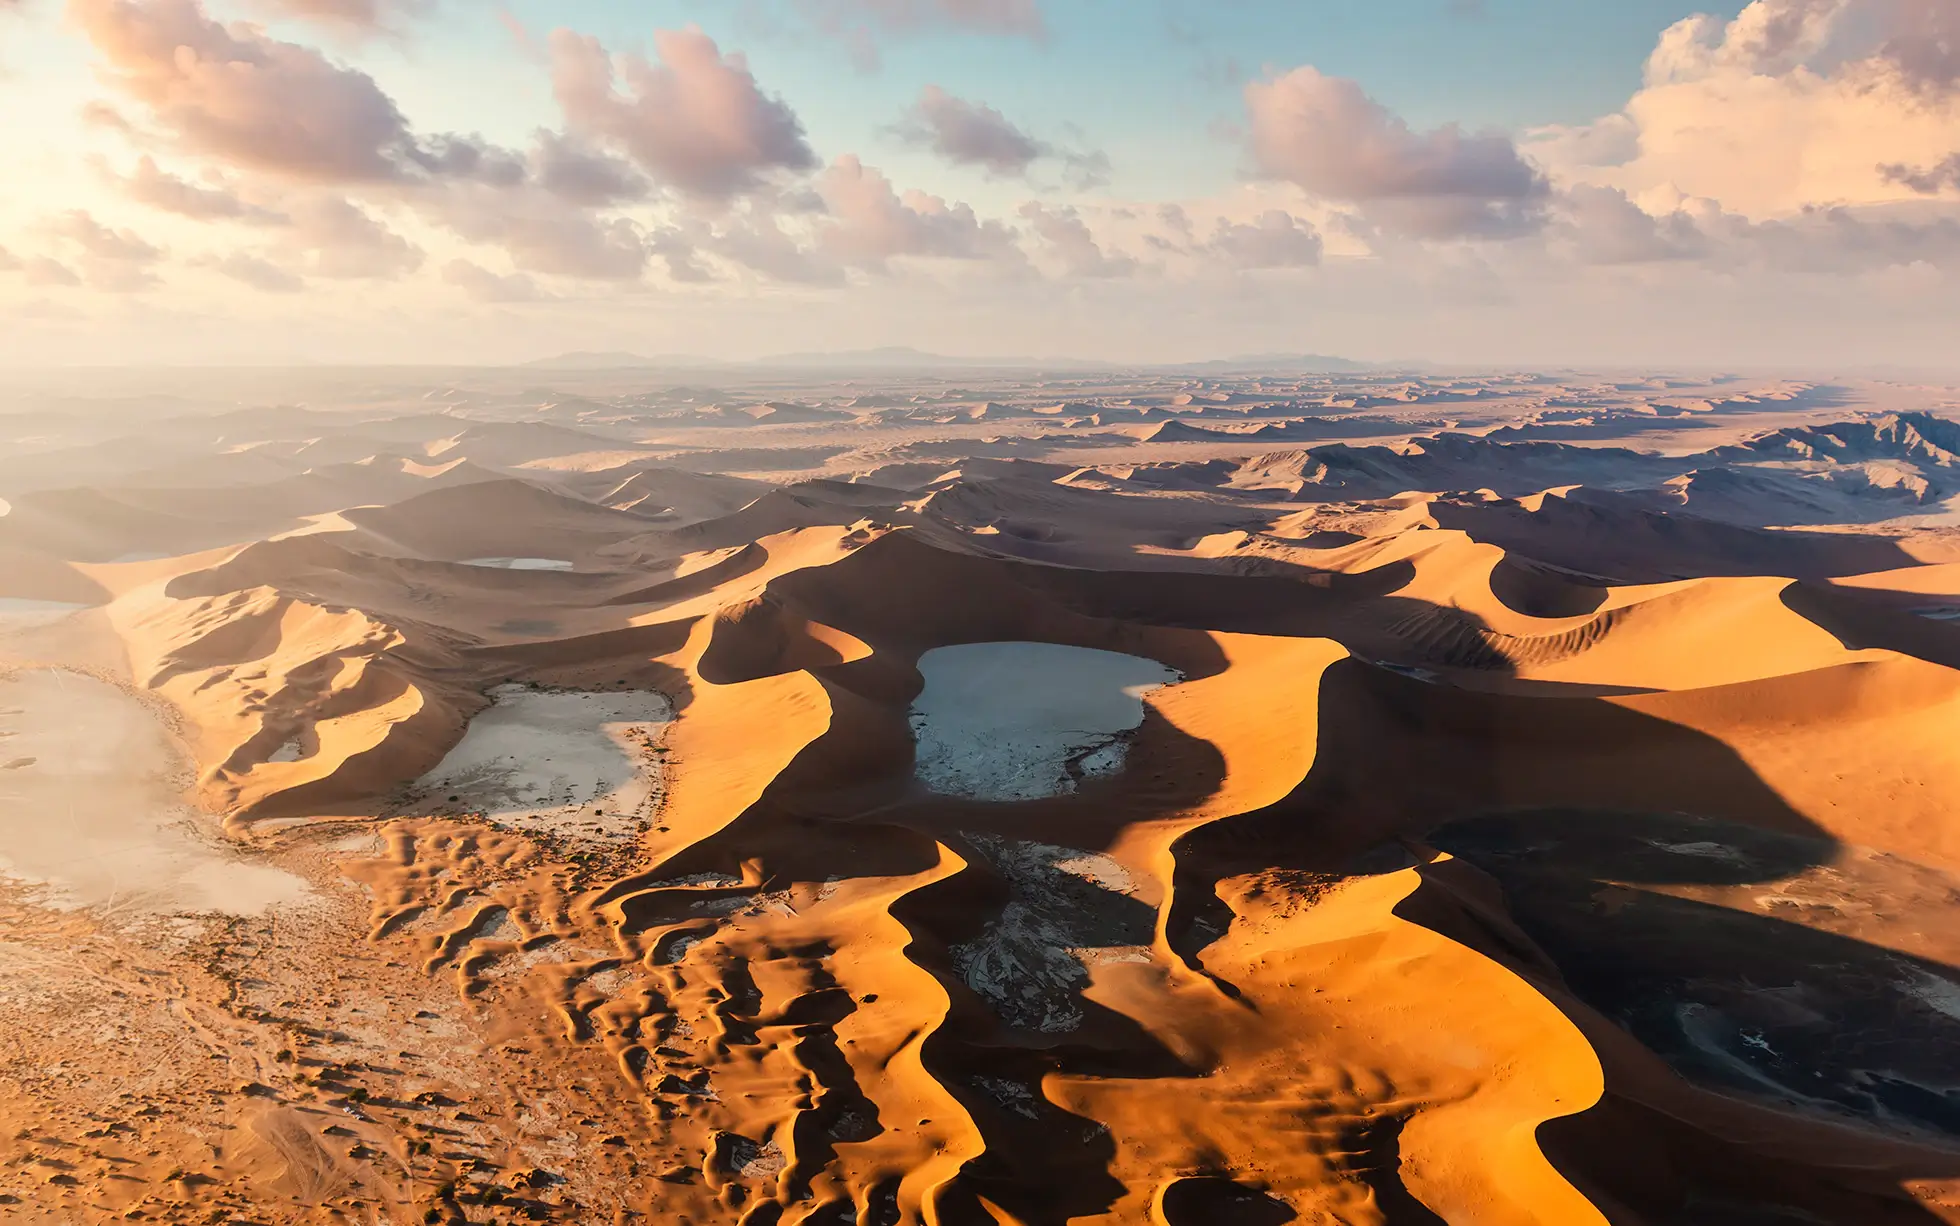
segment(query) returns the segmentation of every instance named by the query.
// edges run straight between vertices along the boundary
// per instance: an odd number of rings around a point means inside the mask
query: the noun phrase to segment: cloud
[[[641,278],[650,258],[643,230],[630,219],[600,215],[572,207],[542,191],[507,192],[455,188],[423,206],[443,225],[470,242],[500,246],[521,271],[595,281],[628,282]]]
[[[252,288],[269,293],[297,293],[305,288],[305,282],[300,276],[261,257],[243,252],[233,252],[220,257],[214,256],[192,261],[195,266],[204,268]]]
[[[631,164],[610,154],[590,148],[574,138],[550,131],[539,131],[533,161],[539,183],[546,191],[575,204],[591,207],[615,205],[644,199],[651,185]]]
[[[317,276],[333,279],[363,279],[382,280],[402,277],[419,269],[424,259],[421,250],[348,200],[324,195],[304,201],[294,208],[290,242],[310,255],[310,271]]]
[[[1949,93],[1960,80],[1960,7],[1948,0],[1894,0],[1894,13],[1887,36],[1877,52],[1881,61],[1894,67],[1904,81],[1926,92]]]
[[[883,37],[919,35],[937,30],[1041,40],[1048,33],[1040,0],[795,0],[796,8],[825,35],[845,40],[859,69],[876,69],[880,60],[879,40]]]
[[[108,77],[184,150],[221,159],[235,166],[300,179],[337,182],[376,182],[400,177],[414,142],[395,103],[364,73],[332,63],[316,50],[273,38],[253,26],[225,26],[206,16],[198,0],[70,0],[70,13],[106,61]]]
[[[159,284],[153,268],[163,260],[164,251],[128,229],[111,229],[85,210],[70,210],[42,223],[38,228],[77,257],[81,272],[80,280],[95,289],[118,293],[137,292]],[[39,284],[75,284],[74,272],[65,264],[47,257],[28,266],[29,280]]]
[[[442,276],[445,282],[462,290],[474,300],[487,303],[511,303],[536,301],[547,297],[531,278],[521,274],[503,275],[464,259],[454,259],[444,266]]]
[[[927,85],[896,131],[910,143],[930,148],[953,164],[981,166],[998,175],[1023,175],[1033,162],[1051,152],[1050,148],[1013,124],[996,108],[956,97],[935,85]]]
[[[163,251],[126,229],[113,231],[84,210],[70,210],[48,224],[47,231],[78,247],[93,258],[120,263],[139,264],[153,264],[162,257]]]
[[[1708,269],[1757,279],[1792,275],[1845,277],[1910,267],[1960,269],[1960,222],[1947,207],[1921,204],[1807,208],[1787,216],[1758,221],[1728,210],[1713,200],[1690,200],[1670,209],[1649,213],[1617,188],[1577,185],[1559,194],[1558,218],[1551,231],[1556,246],[1583,265],[1635,265],[1690,260]]]
[[[259,6],[274,14],[297,19],[314,21],[363,33],[371,32],[392,26],[399,19],[422,17],[434,8],[432,0],[258,0]]]
[[[678,283],[707,283],[716,279],[713,271],[701,262],[695,240],[679,226],[660,227],[647,237],[647,250],[662,260],[670,279]]]
[[[1917,168],[1898,163],[1882,164],[1879,168],[1880,175],[1888,182],[1896,183],[1916,193],[1932,196],[1947,188],[1960,190],[1960,151],[1929,167]]]
[[[23,261],[21,270],[28,284],[38,287],[56,287],[73,288],[83,285],[82,277],[67,265],[51,257],[37,256]]]
[[[126,177],[113,177],[128,198],[156,209],[200,221],[232,220],[259,225],[279,224],[287,220],[281,213],[249,203],[228,186],[203,187],[164,171],[146,154],[139,161],[135,170]]]
[[[1128,276],[1136,272],[1137,262],[1126,255],[1106,253],[1096,241],[1088,226],[1073,207],[1050,207],[1037,202],[1028,202],[1021,207],[1018,214],[1027,221],[1050,255],[1058,261],[1067,276],[1083,278],[1107,278]]]
[[[833,220],[819,231],[821,247],[846,264],[880,272],[893,257],[905,256],[962,259],[997,258],[1015,250],[1014,233],[1000,222],[981,222],[970,207],[917,191],[908,191],[901,197],[882,173],[864,166],[856,156],[848,155],[837,160],[820,178],[817,187]]]
[[[697,29],[655,32],[656,63],[638,55],[611,56],[597,39],[560,28],[550,36],[552,85],[571,132],[620,150],[656,181],[697,197],[727,198],[755,189],[773,172],[814,170],[817,162],[796,116],[782,99],[764,95],[740,54],[723,55],[712,38]]]
[[[1110,159],[1099,151],[1063,149],[1035,137],[1010,121],[996,108],[953,95],[930,83],[892,131],[903,141],[916,147],[929,148],[951,164],[981,167],[993,176],[1025,176],[1036,162],[1049,157],[1059,161],[1071,185],[1083,190],[1109,182]]]
[[[802,245],[795,236],[784,230],[780,216],[770,210],[750,208],[733,215],[711,233],[708,244],[714,255],[783,283],[813,286],[837,286],[846,282],[845,268],[835,260]]]
[[[1530,135],[1526,147],[1563,182],[1618,187],[1643,206],[1665,210],[1682,200],[1702,198],[1757,220],[1792,215],[1808,207],[1887,204],[1939,187],[1947,159],[1960,149],[1960,92],[1952,89],[1960,46],[1960,3],[1942,0],[1752,0],[1731,22],[1697,14],[1662,32],[1647,62],[1643,86],[1620,111],[1586,126],[1544,128]]]
[[[1497,132],[1467,133],[1454,124],[1419,133],[1367,95],[1355,81],[1326,76],[1311,67],[1302,67],[1277,77],[1249,84],[1245,90],[1251,151],[1256,169],[1265,177],[1293,182],[1318,198],[1360,205],[1370,219],[1390,230],[1425,238],[1506,237],[1538,228],[1549,186],[1543,175],[1523,158],[1509,137]]]
[[[1557,230],[1575,258],[1586,264],[1633,264],[1690,258],[1707,252],[1707,238],[1689,214],[1678,209],[1661,218],[1649,214],[1618,189],[1580,184],[1561,196],[1562,216]]]
[[[1283,210],[1266,210],[1250,224],[1220,220],[1205,249],[1235,268],[1262,269],[1310,267],[1319,265],[1323,251],[1323,239],[1313,227]]]
[[[1046,28],[1039,0],[802,0],[802,8],[834,29],[855,23],[896,32],[909,32],[937,26],[988,34],[1033,37],[1044,36]]]

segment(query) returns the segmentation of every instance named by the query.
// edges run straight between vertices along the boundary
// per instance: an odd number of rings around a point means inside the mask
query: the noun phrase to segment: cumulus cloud
[[[233,252],[220,256],[207,257],[193,261],[195,265],[209,270],[236,282],[265,293],[296,293],[304,289],[306,283],[300,276],[264,258],[245,252]]]
[[[1040,37],[1046,30],[1039,0],[801,0],[802,8],[834,27],[857,21],[886,30],[912,31],[937,25],[983,33]]]
[[[86,210],[70,210],[41,223],[40,230],[74,257],[80,268],[80,281],[95,289],[118,293],[138,292],[159,284],[154,269],[163,259],[165,252],[130,230],[107,227]],[[70,285],[78,280],[67,264],[46,256],[28,267],[29,280],[44,284]]]
[[[321,195],[304,201],[294,208],[289,242],[310,255],[309,271],[317,276],[333,279],[393,279],[419,270],[424,258],[421,250],[358,206],[342,198]]]
[[[676,283],[693,284],[706,283],[716,279],[712,270],[702,262],[695,239],[679,226],[664,226],[656,229],[647,236],[647,249],[650,254],[660,259],[665,267],[669,278]]]
[[[1110,166],[1106,155],[1098,151],[1062,149],[1023,130],[994,107],[954,96],[937,85],[928,85],[893,131],[906,143],[930,149],[952,164],[979,167],[996,176],[1024,176],[1039,159],[1054,158],[1061,164],[1072,186],[1085,188],[1107,184]]]
[[[825,170],[817,186],[833,220],[819,231],[822,247],[844,263],[880,272],[891,258],[902,256],[977,259],[1001,256],[1015,249],[1013,231],[998,222],[980,220],[970,207],[914,190],[900,196],[882,173],[864,166],[858,157],[847,155]]]
[[[151,156],[144,155],[129,176],[112,176],[128,198],[158,210],[201,221],[233,220],[251,224],[274,225],[287,220],[281,213],[247,202],[231,187],[222,183],[202,186],[162,170]]]
[[[500,274],[465,259],[454,259],[444,266],[442,276],[445,282],[462,290],[473,300],[488,303],[510,303],[535,301],[547,297],[530,277],[519,274]]]
[[[860,69],[873,70],[880,62],[880,38],[925,33],[936,29],[1007,37],[1043,38],[1047,33],[1040,0],[795,0],[797,9],[823,33],[844,40]]]
[[[1707,238],[1689,213],[1678,209],[1658,218],[1634,203],[1622,190],[1606,187],[1579,184],[1562,196],[1559,235],[1576,258],[1587,264],[1632,264],[1689,258],[1706,252]]]
[[[318,22],[362,33],[366,33],[393,26],[401,19],[424,16],[434,7],[431,0],[258,0],[259,6],[274,15]]]
[[[1753,0],[1731,21],[1697,14],[1662,32],[1646,65],[1644,84],[1621,111],[1586,126],[1546,128],[1533,133],[1526,147],[1563,181],[1617,187],[1648,208],[1669,209],[1679,200],[1703,198],[1755,219],[1790,215],[1808,207],[1885,204],[1941,187],[1946,160],[1960,150],[1960,92],[1952,89],[1960,40],[1960,4],[1947,0]]]
[[[774,172],[811,170],[818,164],[795,114],[782,99],[764,94],[741,54],[723,55],[714,40],[697,29],[656,32],[654,62],[640,55],[612,56],[597,39],[561,29],[551,34],[550,55],[554,91],[572,132],[619,150],[656,181],[697,197],[726,198],[757,188]]]
[[[1319,264],[1323,251],[1323,239],[1313,227],[1283,210],[1266,210],[1250,224],[1220,219],[1206,249],[1231,266],[1243,269],[1263,269],[1310,267]]]
[[[83,278],[69,266],[54,258],[45,256],[35,256],[22,262],[21,271],[29,285],[45,288],[73,288],[83,285]]]
[[[1046,253],[1058,263],[1065,275],[1080,278],[1108,278],[1129,276],[1137,270],[1137,262],[1128,255],[1107,253],[1073,207],[1052,207],[1036,202],[1027,202],[1018,212],[1042,242]]]
[[[929,148],[954,164],[981,166],[999,175],[1023,175],[1034,161],[1050,152],[1048,146],[1016,126],[996,108],[957,97],[936,85],[927,85],[897,130],[909,142]]]
[[[162,258],[163,252],[128,229],[114,230],[102,224],[85,210],[70,210],[48,224],[49,232],[75,245],[96,259],[133,264],[151,264]]]
[[[1929,167],[1914,167],[1899,163],[1882,164],[1879,168],[1880,174],[1887,182],[1896,183],[1922,195],[1934,195],[1945,189],[1960,191],[1960,153],[1955,153]]]
[[[714,255],[779,282],[811,286],[838,286],[846,281],[845,269],[838,261],[803,244],[784,227],[782,217],[770,210],[751,207],[732,215],[709,234],[708,244]]]
[[[1495,132],[1466,133],[1454,124],[1420,133],[1366,94],[1356,82],[1304,67],[1245,87],[1250,146],[1255,168],[1265,177],[1292,182],[1319,198],[1361,206],[1369,218],[1386,228],[1424,238],[1501,237],[1527,232],[1540,225],[1550,184],[1521,154],[1508,136]]]
[[[1716,200],[1696,199],[1650,213],[1617,188],[1576,185],[1560,194],[1558,219],[1551,232],[1558,247],[1583,264],[1628,265],[1690,260],[1717,271],[1765,276],[1792,274],[1843,277],[1903,268],[1960,269],[1960,220],[1947,208],[1922,205],[1809,207],[1785,216],[1758,221],[1725,209]]]
[[[249,25],[223,25],[207,16],[199,0],[70,0],[70,13],[104,59],[108,77],[128,97],[146,109],[152,122],[186,151],[211,156],[243,168],[311,180],[350,182],[389,180],[403,174],[404,156],[415,145],[401,112],[369,75],[334,63],[314,49],[278,40]]]
[[[591,207],[616,205],[644,199],[651,185],[631,164],[611,154],[588,147],[574,138],[547,130],[539,132],[533,161],[539,183],[546,191],[575,204]]]
[[[567,206],[564,201],[542,191],[505,192],[457,186],[422,204],[432,218],[468,242],[501,247],[520,271],[595,281],[627,282],[641,278],[647,266],[649,254],[643,230],[632,220]]]

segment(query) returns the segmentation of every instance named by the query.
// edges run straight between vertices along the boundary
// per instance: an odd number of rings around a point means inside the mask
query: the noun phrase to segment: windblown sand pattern
[[[601,371],[544,392],[493,373],[323,381],[307,409],[198,404],[173,417],[102,406],[0,418],[0,1067],[0,1218],[9,1222],[1238,1224],[1960,1223],[1960,617],[1960,399],[1949,389],[1665,379],[1018,380],[671,388]]]

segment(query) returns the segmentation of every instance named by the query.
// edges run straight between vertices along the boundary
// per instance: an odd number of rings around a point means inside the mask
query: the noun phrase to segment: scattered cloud
[[[1960,92],[1952,89],[1960,46],[1960,3],[1934,0],[1751,0],[1731,22],[1701,14],[1676,23],[1661,34],[1646,64],[1644,83],[1621,110],[1589,125],[1544,128],[1530,134],[1525,147],[1560,180],[1617,187],[1648,209],[1669,210],[1685,199],[1710,199],[1754,219],[1788,216],[1808,207],[1878,205],[1939,189],[1947,159],[1960,149]]]
[[[804,9],[832,26],[856,22],[888,31],[907,32],[938,26],[978,33],[1031,37],[1045,36],[1046,26],[1039,0],[800,0]]]
[[[317,196],[296,204],[288,241],[310,255],[309,272],[328,279],[392,279],[408,275],[421,267],[424,257],[421,250],[351,201],[333,196]]]
[[[982,222],[970,207],[914,190],[900,196],[883,173],[864,166],[856,156],[846,155],[829,167],[819,179],[818,188],[832,219],[819,232],[822,248],[845,264],[881,272],[891,258],[903,256],[966,259],[998,258],[1016,250],[1013,230],[995,221]]]
[[[646,247],[649,253],[662,261],[670,280],[683,284],[701,284],[717,280],[714,272],[701,261],[699,250],[693,238],[680,226],[667,226],[658,229],[648,235]]]
[[[395,27],[402,21],[425,16],[435,8],[433,0],[258,0],[258,5],[272,15],[312,21],[360,33],[368,33]]]
[[[1250,223],[1239,223],[1221,219],[1205,248],[1231,266],[1242,269],[1298,268],[1319,265],[1323,252],[1323,240],[1315,228],[1283,210],[1266,210]]]
[[[245,252],[233,252],[222,256],[214,256],[192,261],[195,266],[201,267],[254,289],[268,293],[297,293],[305,288],[305,282],[300,276],[264,258]]]
[[[1082,190],[1109,182],[1110,162],[1101,151],[1064,149],[1035,137],[1012,122],[996,108],[952,95],[941,87],[928,84],[894,130],[901,140],[917,147],[929,148],[951,164],[980,167],[996,177],[1025,176],[1037,161],[1050,158],[1060,162],[1071,185]]]
[[[141,157],[134,171],[127,176],[110,175],[128,198],[158,210],[201,221],[230,220],[259,225],[277,225],[287,220],[283,214],[248,202],[230,185],[215,180],[211,186],[202,186],[162,170],[151,156]]]
[[[1128,255],[1107,253],[1096,240],[1089,227],[1073,207],[1055,207],[1029,201],[1020,208],[1019,215],[1028,222],[1049,256],[1058,262],[1065,275],[1080,278],[1109,278],[1130,276],[1137,270],[1137,262]]]
[[[1559,234],[1579,261],[1589,264],[1633,264],[1689,258],[1706,251],[1706,237],[1690,215],[1678,209],[1661,218],[1648,213],[1617,188],[1579,184],[1563,195]]]
[[[210,156],[238,167],[300,179],[327,182],[378,182],[401,177],[415,143],[395,102],[365,73],[335,64],[314,49],[276,39],[254,26],[221,24],[207,16],[199,0],[70,0],[69,13],[105,60],[108,79],[131,101],[144,108],[163,136],[185,152]]]
[[[880,39],[916,35],[936,30],[1040,40],[1048,33],[1040,0],[794,0],[796,9],[823,34],[844,41],[859,69],[869,71],[880,65]]]
[[[441,273],[445,282],[462,290],[475,301],[502,304],[537,301],[547,297],[530,277],[520,274],[499,274],[465,259],[455,259],[446,264]]]
[[[569,207],[563,201],[541,191],[508,192],[457,187],[423,204],[428,216],[468,242],[500,247],[520,270],[537,274],[616,283],[639,280],[647,267],[649,252],[642,228],[631,219]]]
[[[1945,189],[1960,191],[1960,152],[1955,152],[1931,167],[1916,168],[1900,163],[1883,164],[1878,168],[1882,178],[1888,182],[1896,183],[1922,195],[1934,195]]]
[[[46,288],[56,287],[63,288],[80,287],[83,283],[82,277],[67,265],[51,257],[37,255],[22,262],[21,271],[29,285]]]
[[[709,247],[715,255],[771,279],[789,284],[811,286],[837,286],[846,283],[845,269],[836,261],[806,247],[783,226],[782,217],[774,211],[751,207],[731,215],[710,234]]]
[[[1540,226],[1550,185],[1538,169],[1525,160],[1509,137],[1499,132],[1467,133],[1453,124],[1420,133],[1368,96],[1356,82],[1304,67],[1245,87],[1251,155],[1260,175],[1294,183],[1318,198],[1359,205],[1371,220],[1389,230],[1424,238],[1495,238],[1528,232]]]
[[[654,61],[635,54],[614,56],[596,39],[560,28],[550,38],[552,83],[571,132],[617,149],[659,183],[697,197],[727,198],[755,189],[774,173],[813,170],[818,163],[796,115],[782,99],[764,94],[740,53],[724,55],[712,38],[697,29],[656,32]]]
[[[67,263],[48,257],[29,263],[26,269],[31,282],[38,284],[67,285],[86,283],[90,288],[115,293],[140,292],[160,283],[153,269],[164,259],[164,251],[130,230],[107,227],[86,210],[70,210],[44,221],[38,229],[72,256],[80,269],[79,279]]]
[[[997,175],[1024,175],[1033,162],[1051,152],[1048,146],[1016,126],[996,108],[957,97],[935,85],[927,85],[896,131],[909,143],[929,148],[953,164],[979,166]]]
[[[603,151],[590,148],[575,138],[546,130],[539,132],[533,161],[540,185],[549,193],[575,204],[590,207],[602,207],[642,200],[648,195],[651,185],[629,162]]]

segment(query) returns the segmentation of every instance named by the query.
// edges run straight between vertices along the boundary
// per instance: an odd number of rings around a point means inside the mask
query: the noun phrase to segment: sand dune
[[[26,1221],[913,1223],[1422,1224],[1960,1223],[1960,578],[1943,505],[1960,426],[1923,414],[1846,416],[1815,386],[1569,378],[1063,381],[642,387],[631,370],[562,371],[563,386],[372,386],[344,410],[267,408],[66,425],[41,454],[61,480],[12,455],[0,474],[0,1009],[9,1051],[0,1090],[0,1207]],[[1360,408],[1391,443],[1272,451],[1271,440],[1346,431]],[[1508,441],[1570,425],[1584,441]]]

